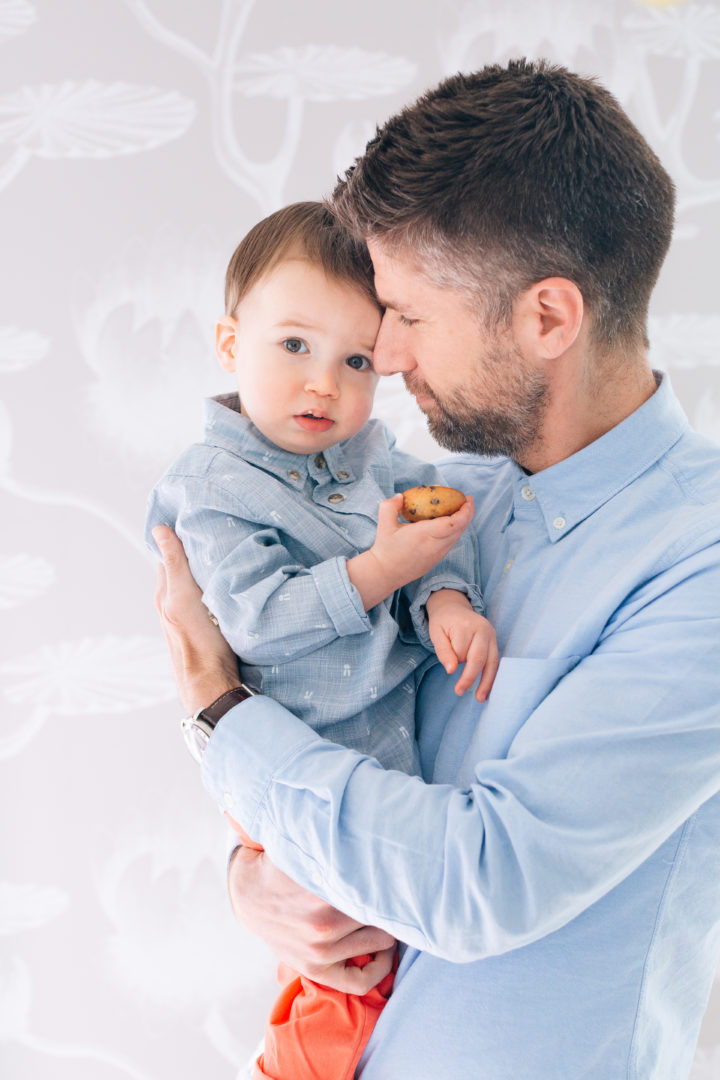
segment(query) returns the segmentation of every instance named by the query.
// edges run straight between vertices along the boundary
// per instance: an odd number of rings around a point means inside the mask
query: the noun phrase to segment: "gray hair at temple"
[[[592,338],[599,347],[621,350],[647,344],[647,313],[650,297],[671,240],[674,214],[674,186],[662,164],[613,96],[598,83],[542,61],[513,60],[506,66],[490,65],[475,73],[454,75],[387,121],[337,186],[327,205],[354,235],[377,242],[386,253],[413,257],[421,272],[438,285],[465,290],[488,325],[510,324],[514,298],[537,281],[556,276],[568,278],[579,287],[592,320]]]

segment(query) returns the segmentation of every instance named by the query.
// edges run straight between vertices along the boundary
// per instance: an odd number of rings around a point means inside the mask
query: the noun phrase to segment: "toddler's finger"
[[[437,658],[445,669],[448,674],[452,674],[457,669],[458,663],[458,659],[452,646],[445,632],[435,633],[435,638],[432,638]]]
[[[402,495],[396,494],[388,499],[381,501],[378,507],[378,520],[377,527],[380,531],[384,529],[387,531],[397,528],[400,524],[398,520],[402,504]]]
[[[499,655],[496,642],[493,639],[488,649],[488,653],[481,680],[476,691],[476,698],[480,703],[486,700],[496,676],[499,665]]]

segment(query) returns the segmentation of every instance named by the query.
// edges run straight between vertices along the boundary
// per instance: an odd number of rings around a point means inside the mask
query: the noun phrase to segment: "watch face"
[[[181,721],[181,726],[187,747],[196,762],[200,763],[209,740],[209,734],[196,722],[191,718],[186,718]]]

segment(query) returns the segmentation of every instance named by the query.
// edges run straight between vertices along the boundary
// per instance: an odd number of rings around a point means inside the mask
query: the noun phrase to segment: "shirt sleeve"
[[[474,761],[467,785],[427,784],[420,779],[382,770],[375,761],[324,741],[275,702],[259,698],[235,708],[219,724],[206,752],[202,771],[206,786],[218,803],[233,804],[233,814],[285,873],[361,922],[382,927],[409,944],[458,963],[515,949],[559,929],[614,887],[643,862],[720,787],[720,549],[717,544],[684,559],[636,589],[616,613],[590,655],[553,661],[526,659],[510,662],[505,705],[521,707],[529,694],[526,715],[504,753]],[[516,676],[524,663],[536,674],[556,665],[556,679],[532,699],[529,682]]]
[[[212,485],[186,478],[156,490],[150,504],[148,530],[160,523],[170,524],[182,540],[194,578],[203,590],[203,602],[217,618],[224,636],[232,648],[247,664],[269,664],[297,659],[342,636],[364,633],[372,628],[360,596],[348,577],[345,557],[330,558],[308,568],[293,559],[278,530],[244,518],[237,502],[232,502],[228,494]]]

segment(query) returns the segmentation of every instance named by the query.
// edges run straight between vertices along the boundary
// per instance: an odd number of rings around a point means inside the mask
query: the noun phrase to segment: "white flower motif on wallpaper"
[[[53,886],[43,887],[32,884],[20,884],[0,881],[0,935],[14,935],[21,931],[34,929],[54,919],[64,911],[68,904],[68,894]]]
[[[337,45],[307,45],[300,48],[284,47],[265,53],[241,54],[242,41],[255,0],[223,0],[216,45],[211,54],[204,52],[195,44],[161,23],[144,0],[125,0],[143,28],[166,47],[182,55],[202,71],[210,86],[213,124],[212,130],[213,148],[219,165],[230,178],[257,201],[264,215],[285,203],[284,190],[292,168],[301,136],[305,103],[339,100],[357,100],[391,93],[410,83],[416,75],[416,65],[404,58]],[[264,161],[251,160],[241,146],[239,134],[245,110],[239,107],[238,99],[240,95],[251,96],[265,95],[286,102],[286,115],[276,151]]]
[[[44,593],[55,581],[55,568],[43,557],[18,554],[13,556],[0,556],[0,610],[13,608]]]
[[[71,716],[133,712],[174,698],[176,693],[164,642],[154,638],[139,636],[124,638],[108,635],[100,638],[88,637],[44,647],[30,654],[2,664],[0,670],[5,700],[17,705],[37,704],[49,714]]]
[[[364,98],[389,94],[412,80],[416,70],[415,65],[402,58],[369,52],[358,48],[343,48],[333,45],[324,46],[308,45],[301,49],[285,47],[263,54],[251,54],[239,61],[235,67],[237,89],[249,96],[264,95],[281,99],[301,97],[309,101],[360,100]]]
[[[23,331],[12,327],[0,327],[0,373],[9,373],[24,370],[44,358],[48,351],[51,341],[46,337],[33,331]]]
[[[7,661],[0,666],[0,688],[6,701],[23,709],[23,721],[11,720],[4,709],[2,722],[7,724],[7,733],[0,732],[0,759],[16,755],[28,744],[51,716],[71,717],[128,713],[175,699],[176,689],[170,670],[166,647],[162,640],[138,635],[125,638],[108,635],[103,637],[88,637],[43,647],[29,654]]]
[[[203,397],[234,388],[232,380],[221,371],[214,354],[213,337],[215,321],[223,312],[222,284],[226,262],[240,237],[227,236],[222,244],[205,236],[184,237],[164,229],[148,244],[137,242],[125,249],[120,258],[97,282],[86,282],[78,292],[75,305],[79,344],[83,357],[96,378],[87,389],[87,422],[94,434],[123,459],[149,469],[148,482],[153,482],[179,451],[201,434]]]
[[[634,33],[636,42],[649,52],[681,59],[692,57],[717,58],[720,54],[720,12],[716,4],[703,3],[664,7],[626,16],[623,20],[623,25]]]
[[[36,20],[35,7],[25,0],[0,0],[0,42],[5,39],[25,32]]]
[[[172,819],[137,822],[120,834],[96,876],[100,904],[113,929],[106,948],[109,973],[132,1000],[141,1002],[146,1009],[185,1015],[201,1022],[207,1038],[219,1053],[237,1067],[253,1051],[257,1033],[245,1042],[225,1023],[221,1010],[227,1008],[231,1016],[249,993],[271,1000],[274,989],[274,964],[265,946],[242,930],[234,921],[227,904],[221,847],[224,834],[222,817],[198,815],[179,803]]]
[[[81,83],[70,81],[57,84],[37,84],[0,96],[0,143],[8,143],[15,147],[13,155],[0,169],[0,189],[10,182],[33,155],[43,158],[101,159],[153,149],[180,137],[187,131],[195,116],[195,102],[176,92],[119,82],[104,84],[93,79]]]
[[[613,0],[584,0],[579,18],[577,0],[505,0],[502,4],[489,0],[473,0],[459,9],[456,31],[441,38],[439,45],[444,71],[449,74],[479,67],[490,59],[508,56],[549,57],[567,64],[581,48],[592,49],[597,28],[612,28],[616,18]]]

